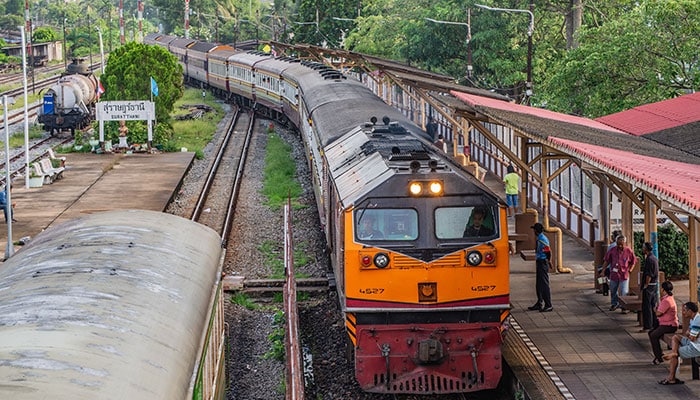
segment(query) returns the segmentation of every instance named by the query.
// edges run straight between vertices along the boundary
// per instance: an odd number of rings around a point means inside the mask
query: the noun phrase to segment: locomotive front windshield
[[[373,209],[363,209],[355,211],[355,234],[357,239],[365,241],[412,241],[418,239],[418,213],[413,209],[405,209],[387,208],[379,209],[375,208]]]
[[[435,234],[437,238],[443,240],[467,238],[478,241],[486,241],[491,239],[497,235],[497,226],[494,207],[484,206],[460,206],[456,207],[442,207],[435,209]]]

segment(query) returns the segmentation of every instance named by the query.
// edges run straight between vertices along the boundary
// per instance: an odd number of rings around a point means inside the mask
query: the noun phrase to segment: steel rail
[[[233,219],[235,211],[235,207],[243,178],[244,169],[249,149],[255,121],[255,114],[251,112],[249,122],[241,155],[238,165],[234,182],[233,189],[230,195],[227,208],[227,217],[224,222],[224,225],[222,229],[222,246],[226,249],[232,225]]]
[[[233,134],[234,128],[239,117],[240,110],[236,109],[234,115],[228,124],[226,129],[226,133],[223,141],[217,152],[215,159],[205,181],[204,185],[196,203],[190,218],[193,221],[197,221],[201,214],[204,205],[206,201],[215,177],[222,160],[224,154],[227,146]]]

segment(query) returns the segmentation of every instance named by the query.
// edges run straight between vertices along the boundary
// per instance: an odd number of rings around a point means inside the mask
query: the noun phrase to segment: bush
[[[673,225],[669,224],[667,225],[661,225],[658,227],[659,269],[664,272],[667,277],[687,275],[689,271],[688,268],[689,252],[688,243],[688,236]],[[642,246],[644,241],[644,232],[635,232],[634,237],[635,253],[643,260]]]

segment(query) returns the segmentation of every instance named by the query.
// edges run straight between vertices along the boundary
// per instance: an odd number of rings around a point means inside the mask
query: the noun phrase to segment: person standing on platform
[[[663,362],[660,340],[665,333],[673,333],[677,330],[678,326],[677,308],[675,300],[673,296],[673,285],[670,281],[666,281],[661,284],[661,292],[662,296],[659,304],[655,311],[656,320],[653,329],[648,332],[648,334],[654,354],[654,359],[651,364],[657,365]]]
[[[670,360],[669,365],[669,373],[667,378],[657,382],[662,385],[668,385],[683,384],[684,382],[675,376],[679,361],[679,357],[684,358],[689,358],[700,357],[700,314],[698,314],[698,305],[693,302],[688,302],[683,305],[681,312],[683,317],[690,320],[688,330],[682,334],[674,334],[672,341],[672,348],[671,353],[664,354],[663,359]]]
[[[550,312],[554,310],[551,302],[551,294],[549,282],[549,267],[551,256],[551,252],[549,240],[544,234],[544,226],[540,223],[535,223],[532,227],[536,236],[536,282],[537,302],[532,306],[527,309],[532,311],[537,310],[541,312]]]
[[[645,256],[642,272],[641,286],[642,296],[642,317],[643,327],[641,333],[652,329],[655,316],[653,311],[656,307],[658,303],[658,291],[657,289],[659,273],[659,269],[658,260],[653,253],[653,245],[649,242],[643,243],[643,252]]]
[[[437,124],[436,124],[431,116],[428,116],[426,126],[426,130],[428,134],[429,134],[432,140],[436,140],[437,139],[436,135],[437,131]]]
[[[507,174],[504,176],[503,181],[505,184],[505,190],[508,209],[508,217],[513,217],[518,209],[519,203],[518,199],[520,178],[511,164],[507,168]]]
[[[602,271],[604,272],[609,265],[610,273],[609,281],[611,301],[610,311],[614,311],[620,307],[619,302],[619,296],[626,296],[629,290],[629,275],[632,271],[637,261],[636,257],[631,249],[626,246],[626,239],[624,235],[619,235],[616,239],[616,246],[610,249],[605,256]],[[621,313],[625,314],[629,311],[623,308]]]
[[[600,265],[597,272],[599,277],[603,277],[607,278],[603,280],[602,288],[600,291],[596,291],[596,293],[601,293],[605,296],[609,296],[609,280],[610,272],[609,268],[603,269],[603,265]],[[621,235],[621,231],[617,230],[613,230],[611,237],[611,241],[607,247],[606,254],[611,249],[617,245],[616,240],[619,235]]]
[[[2,207],[4,214],[6,224],[8,220],[8,214],[12,221],[13,222],[18,222],[14,217],[14,208],[16,204],[14,201],[11,206],[7,204],[7,189],[3,189],[0,193],[0,207]],[[12,185],[10,185],[9,190],[12,191]]]
[[[438,138],[433,144],[444,152],[447,152],[446,143],[442,134],[440,134],[439,133]]]

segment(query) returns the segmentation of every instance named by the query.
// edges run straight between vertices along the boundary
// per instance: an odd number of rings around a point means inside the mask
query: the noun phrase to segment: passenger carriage
[[[194,222],[168,214],[141,210],[123,210],[92,214],[52,227],[41,233],[19,252],[4,262],[0,276],[0,378],[6,398],[23,400],[46,399],[223,399],[225,395],[224,322],[221,276],[222,251],[220,238],[213,230]]]
[[[218,47],[209,53],[208,72],[208,83],[214,92],[220,95],[223,95],[228,98],[230,94],[229,79],[229,66],[228,59],[233,55],[240,52],[232,48],[227,48],[228,46],[224,47]]]
[[[255,64],[264,59],[271,58],[271,55],[263,55],[264,53],[247,51],[235,54],[229,58],[229,77],[231,93],[238,96],[243,103],[251,105],[257,102],[255,90]]]
[[[168,43],[168,50],[177,57],[178,62],[183,68],[183,73],[186,78],[190,76],[189,68],[190,64],[188,58],[188,50],[196,41],[192,39],[177,38]]]

